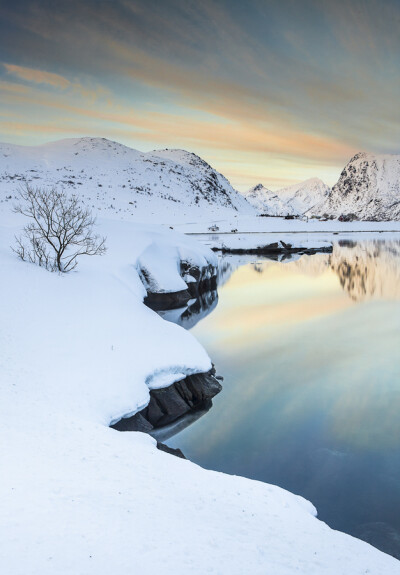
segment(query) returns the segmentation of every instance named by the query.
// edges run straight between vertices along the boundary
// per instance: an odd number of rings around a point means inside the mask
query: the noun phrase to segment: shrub
[[[33,220],[24,227],[22,235],[16,238],[16,246],[11,249],[23,260],[31,262],[43,267],[50,271],[69,272],[76,268],[79,256],[88,255],[102,255],[106,252],[105,239],[93,233],[96,221],[88,207],[82,206],[79,199],[74,195],[69,196],[63,191],[58,191],[55,187],[48,189],[37,187],[33,187],[27,183],[19,192],[20,203],[14,207],[14,212],[21,214]]]

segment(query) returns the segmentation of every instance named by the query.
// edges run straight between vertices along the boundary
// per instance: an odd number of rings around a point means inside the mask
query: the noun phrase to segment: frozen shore
[[[106,235],[109,250],[105,257],[82,259],[76,273],[60,276],[18,260],[9,248],[21,221],[8,213],[1,215],[0,256],[3,279],[1,286],[1,379],[0,420],[2,428],[1,479],[0,569],[5,575],[105,574],[121,571],[147,573],[289,574],[400,574],[400,563],[363,542],[333,530],[316,518],[313,504],[278,487],[207,470],[157,450],[155,440],[145,433],[121,433],[108,426],[123,416],[136,413],[148,404],[151,389],[163,388],[191,374],[206,372],[212,367],[209,356],[189,332],[166,321],[142,303],[146,293],[142,280],[144,264],[152,271],[147,280],[159,282],[157,288],[171,293],[187,289],[190,278],[181,276],[181,261],[196,263],[204,270],[215,266],[215,255],[205,246],[198,245],[195,240],[155,226],[142,226],[129,222],[100,220],[100,231]]]

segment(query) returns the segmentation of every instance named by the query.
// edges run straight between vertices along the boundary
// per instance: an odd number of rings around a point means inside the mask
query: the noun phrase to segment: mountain
[[[160,215],[171,222],[185,216],[212,218],[235,213],[254,214],[256,210],[230,184],[226,178],[195,154],[180,150],[162,150],[144,153],[107,139],[86,137],[77,139],[68,139],[37,146],[22,146],[0,143],[0,201],[13,200],[18,188],[26,181],[33,185],[56,186],[78,195],[100,215],[104,213],[118,217],[151,221]]]
[[[376,155],[364,153],[359,153],[351,159],[342,172],[338,181],[321,209],[330,215],[337,217],[343,215],[354,214],[358,219],[383,221],[400,219],[400,155]]]
[[[304,181],[281,189],[276,192],[280,199],[295,212],[302,215],[308,212],[312,213],[319,212],[319,207],[326,199],[330,192],[330,188],[323,181],[318,178],[312,178]]]
[[[261,183],[251,188],[244,194],[247,201],[263,214],[274,216],[299,215],[293,208],[280,198],[278,194],[266,188]]]

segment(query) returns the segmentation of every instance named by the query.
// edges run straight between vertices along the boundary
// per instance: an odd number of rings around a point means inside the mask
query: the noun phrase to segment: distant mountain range
[[[274,192],[266,188],[261,183],[254,187],[244,194],[247,200],[263,214],[274,216],[302,216],[312,211],[318,212],[319,207],[327,198],[330,192],[330,188],[319,178],[312,178],[300,183],[286,187]]]
[[[400,155],[375,155],[360,153],[353,157],[343,170],[337,184],[331,189],[321,180],[315,177],[274,192],[260,184],[241,194],[234,189],[226,178],[197,155],[183,150],[167,149],[144,153],[107,139],[86,137],[62,140],[39,146],[22,146],[0,143],[0,203],[14,199],[17,189],[26,181],[34,185],[57,186],[76,193],[100,215],[114,215],[119,218],[136,218],[142,221],[151,221],[158,216],[171,223],[189,217],[215,220],[236,215],[305,216],[371,220],[400,220]]]
[[[247,200],[262,213],[273,216],[310,216],[350,219],[387,221],[400,219],[400,155],[375,155],[363,153],[359,153],[351,159],[342,172],[336,185],[331,189],[317,177],[273,192],[259,184],[244,194]]]
[[[264,187],[261,183],[247,190],[244,195],[248,202],[251,204],[262,214],[273,216],[301,215],[291,207],[284,199],[279,196],[279,192],[274,192]]]

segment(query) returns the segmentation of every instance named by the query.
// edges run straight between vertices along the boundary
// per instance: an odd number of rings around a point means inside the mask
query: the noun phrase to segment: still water
[[[197,308],[187,326],[207,350],[219,373],[224,376],[223,391],[214,400],[210,411],[168,441],[169,446],[180,448],[188,458],[204,467],[279,485],[312,501],[318,510],[319,518],[334,528],[355,535],[400,559],[400,241],[342,242],[335,245],[333,253],[303,256],[295,261],[279,262],[264,260],[225,258],[221,263],[222,274],[218,291],[218,305],[214,296]]]

